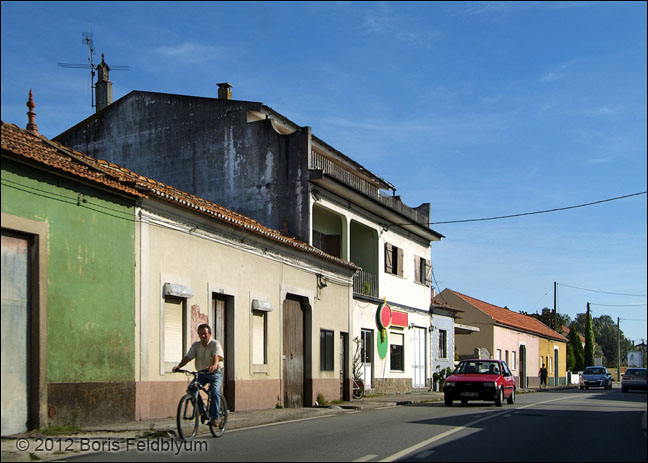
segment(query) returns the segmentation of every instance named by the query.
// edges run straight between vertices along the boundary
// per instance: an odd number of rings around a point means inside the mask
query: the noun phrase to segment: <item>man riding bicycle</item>
[[[219,417],[220,401],[220,396],[219,392],[221,388],[223,379],[224,357],[223,349],[221,345],[217,340],[211,339],[211,327],[207,324],[201,324],[197,330],[200,340],[192,344],[188,352],[179,364],[172,368],[173,373],[195,358],[195,367],[197,371],[204,370],[208,370],[208,373],[200,373],[198,376],[199,383],[203,386],[209,382],[210,406],[209,414],[212,424],[216,425]]]

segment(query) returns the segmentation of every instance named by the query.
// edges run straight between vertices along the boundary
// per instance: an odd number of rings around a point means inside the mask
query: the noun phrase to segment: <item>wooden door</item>
[[[283,374],[284,396],[284,406],[287,408],[294,408],[303,407],[304,401],[304,317],[302,308],[300,302],[286,298],[283,305]]]
[[[213,294],[213,300],[214,318],[212,330],[212,337],[220,343],[224,351],[224,366],[222,387],[222,391],[229,403],[232,403],[226,393],[227,376],[226,374],[228,366],[227,357],[227,341],[226,337],[227,333],[226,324],[226,316],[227,312],[226,307],[226,298],[219,294]]]
[[[27,431],[29,404],[28,400],[29,380],[28,368],[29,364],[29,321],[30,303],[29,296],[30,274],[30,252],[28,239],[10,234],[3,230],[1,238],[2,262],[1,282],[2,294],[1,315],[2,337],[2,414],[1,431],[3,436]]]
[[[345,401],[345,397],[349,397],[348,390],[348,384],[347,379],[349,378],[347,346],[348,342],[348,333],[341,333],[340,336],[339,362],[340,364],[339,370],[340,380],[340,399]]]
[[[520,387],[524,389],[527,387],[527,382],[526,359],[526,346],[522,345],[520,347],[520,358],[519,362],[520,370]]]

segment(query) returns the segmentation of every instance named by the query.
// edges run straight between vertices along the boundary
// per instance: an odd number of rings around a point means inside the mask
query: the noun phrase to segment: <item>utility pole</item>
[[[620,340],[620,319],[618,316],[617,321],[617,340],[618,344],[617,361],[617,379],[619,383],[621,380],[620,374],[621,369],[620,354],[620,345],[621,347]]]
[[[554,291],[553,312],[553,316],[554,314],[553,321],[553,327],[554,331],[557,331],[557,284],[554,280]]]

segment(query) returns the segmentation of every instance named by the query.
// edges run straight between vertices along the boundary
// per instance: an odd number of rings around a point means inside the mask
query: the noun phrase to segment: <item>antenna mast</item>
[[[88,45],[89,55],[88,59],[90,71],[90,83],[91,103],[91,107],[95,107],[94,100],[94,91],[93,93],[94,85],[95,70],[94,61],[94,49],[93,36],[94,34],[89,31],[87,32],[82,32],[82,44]]]
[[[89,77],[90,81],[91,107],[95,108],[94,93],[96,86],[94,81],[97,67],[94,64],[95,49],[94,48],[93,38],[94,34],[89,31],[87,32],[82,32],[82,44],[87,45],[88,49],[88,64],[57,63],[58,66],[66,68],[74,68],[89,69],[90,73]],[[129,70],[129,66],[117,65],[111,65],[109,70]]]

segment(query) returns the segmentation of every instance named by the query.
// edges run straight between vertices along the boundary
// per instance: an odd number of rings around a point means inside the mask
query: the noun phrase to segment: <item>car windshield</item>
[[[455,372],[455,373],[460,374],[500,374],[500,368],[499,364],[495,362],[483,361],[469,361],[467,362],[463,362],[459,364]]]
[[[584,374],[593,374],[591,375],[598,374],[605,374],[605,369],[603,368],[587,368],[584,370]]]
[[[626,375],[631,376],[646,377],[647,375],[647,370],[645,369],[629,369],[628,371],[627,369]]]

